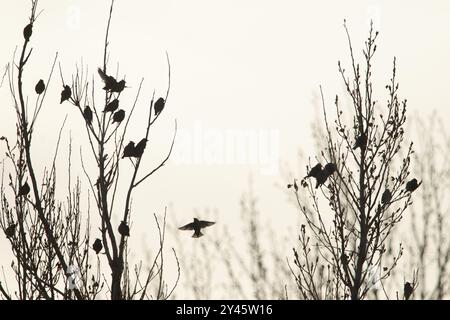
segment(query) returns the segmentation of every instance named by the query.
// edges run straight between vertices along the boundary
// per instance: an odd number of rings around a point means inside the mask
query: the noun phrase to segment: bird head
[[[198,223],[200,221],[196,218],[193,218],[194,222],[194,223]]]

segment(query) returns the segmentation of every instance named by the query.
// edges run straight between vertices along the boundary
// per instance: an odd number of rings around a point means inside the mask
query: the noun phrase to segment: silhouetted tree
[[[16,261],[12,265],[18,288],[13,297],[0,282],[0,293],[5,299],[95,299],[102,292],[106,282],[112,299],[140,299],[149,298],[150,283],[156,278],[156,299],[166,299],[171,295],[178,281],[170,290],[163,278],[164,258],[165,213],[163,223],[154,215],[159,234],[158,251],[152,264],[146,272],[141,272],[143,265],[135,266],[132,277],[129,270],[127,240],[130,235],[131,207],[133,191],[166,163],[172,151],[176,133],[176,121],[174,134],[167,156],[153,169],[141,175],[140,169],[151,128],[161,114],[162,107],[154,117],[154,97],[150,102],[148,109],[148,119],[141,142],[131,152],[137,160],[122,159],[121,155],[127,152],[124,143],[131,117],[136,106],[143,81],[138,87],[134,102],[125,119],[125,113],[122,109],[114,114],[100,111],[115,111],[119,105],[119,96],[127,94],[124,80],[118,81],[107,74],[108,40],[114,1],[111,2],[104,45],[103,65],[96,76],[103,81],[89,82],[83,68],[77,70],[70,82],[65,82],[61,69],[62,87],[60,103],[71,104],[79,111],[80,123],[85,123],[92,159],[96,162],[95,172],[88,172],[81,152],[81,161],[95,206],[91,206],[90,196],[87,205],[87,215],[82,212],[81,183],[78,177],[73,187],[71,180],[71,144],[69,150],[67,170],[69,191],[63,202],[56,198],[56,161],[62,132],[61,128],[55,153],[50,169],[45,168],[41,179],[33,166],[34,153],[31,148],[36,121],[42,109],[57,58],[55,57],[47,82],[40,80],[34,88],[33,97],[36,101],[34,109],[28,105],[28,97],[22,84],[32,51],[29,47],[37,17],[37,0],[33,0],[29,21],[23,32],[24,39],[18,60],[11,64],[8,71],[10,88],[17,117],[17,132],[15,144],[11,145],[6,137],[0,137],[6,147],[6,155],[12,169],[7,175],[7,187],[2,174],[0,226],[6,234]],[[118,183],[127,185],[124,204],[117,202]],[[99,215],[101,223],[100,228],[91,230],[91,209]],[[132,165],[132,176],[119,179],[119,167]],[[103,88],[101,102],[96,99],[94,83],[100,83]],[[170,86],[170,65],[168,57],[169,82],[164,101],[167,102]],[[111,278],[107,281],[104,275],[106,268],[110,270]],[[113,125],[124,120],[124,126]],[[122,221],[118,226],[113,226],[116,220]],[[96,269],[92,268],[93,261],[97,262]],[[91,235],[95,235],[96,240],[91,242]],[[91,252],[96,254],[92,259]]]
[[[325,127],[325,146],[315,160],[320,163],[331,163],[336,170],[329,176],[320,171],[315,185],[311,179],[301,181],[301,185],[306,189],[311,201],[299,196],[299,191],[293,190],[299,208],[306,222],[300,229],[299,239],[300,247],[294,249],[294,260],[295,268],[291,269],[300,291],[305,299],[364,299],[376,283],[383,287],[383,283],[390,275],[402,254],[403,248],[401,244],[396,255],[389,261],[386,254],[388,241],[393,228],[401,221],[405,211],[412,202],[412,188],[405,189],[410,177],[410,163],[413,152],[412,143],[408,145],[403,158],[398,152],[405,147],[404,136],[404,127],[406,119],[406,100],[401,100],[398,95],[399,86],[396,77],[396,61],[394,57],[392,76],[386,88],[388,95],[387,103],[383,105],[373,96],[372,65],[374,55],[377,49],[376,40],[378,33],[371,28],[363,50],[364,62],[363,66],[357,63],[347,27],[344,23],[350,51],[350,78],[339,61],[338,65],[352,108],[348,109],[343,107],[337,95],[335,101],[335,121],[329,122],[330,112],[326,107],[321,88],[322,105]],[[390,193],[390,201],[382,201],[383,195],[388,188]],[[307,165],[306,173],[312,171]],[[412,288],[416,286],[414,281]]]

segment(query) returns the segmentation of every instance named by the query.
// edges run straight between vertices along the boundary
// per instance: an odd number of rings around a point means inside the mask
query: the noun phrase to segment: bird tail
[[[195,238],[199,238],[203,236],[204,234],[200,231],[197,233],[195,232],[192,237]]]

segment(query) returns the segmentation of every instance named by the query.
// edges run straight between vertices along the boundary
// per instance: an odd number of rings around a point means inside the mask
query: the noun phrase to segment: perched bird
[[[7,238],[10,238],[14,236],[16,227],[16,224],[12,224],[5,229],[5,234]]]
[[[25,27],[23,30],[23,35],[26,41],[28,41],[32,34],[32,25],[31,23],[26,26]]]
[[[412,192],[416,190],[421,184],[423,182],[418,183],[417,179],[415,178],[413,178],[413,179],[408,182],[407,182],[405,190],[407,191],[405,192]]]
[[[201,229],[206,227],[211,226],[215,224],[215,222],[203,221],[196,218],[194,218],[192,223],[186,224],[185,226],[179,227],[179,230],[194,230],[193,238],[198,238],[202,236],[203,236],[203,233],[201,231]]]
[[[134,150],[133,156],[137,158],[143,157],[142,156],[144,151],[146,147],[147,141],[149,141],[145,138],[143,138],[136,146]]]
[[[160,97],[154,104],[155,116],[157,116],[161,113],[164,108],[165,104],[165,102],[164,98]]]
[[[120,226],[119,224],[118,230],[120,235],[129,237],[130,235],[129,231],[129,227],[126,223],[125,221],[121,221]]]
[[[113,123],[117,122],[119,124],[124,120],[125,116],[125,111],[121,109],[119,110],[118,111],[114,113],[113,118]]]
[[[336,165],[333,163],[327,163],[324,168],[324,172],[327,177],[327,178],[333,174],[337,169]]]
[[[312,167],[311,169],[305,178],[305,179],[307,178],[312,177],[316,178],[318,174],[322,171],[322,165],[319,163]]]
[[[386,189],[383,193],[381,199],[381,203],[384,205],[390,202],[392,198],[392,194],[390,190],[388,189]]]
[[[109,91],[119,93],[125,88],[125,84],[126,84],[125,80],[122,80],[118,82],[117,81],[114,77],[110,76],[109,76],[105,73],[99,68],[98,67],[98,72],[105,84],[105,87],[102,89]]]
[[[97,238],[94,242],[92,247],[94,251],[95,251],[97,255],[99,254],[103,247],[102,242],[101,240]]]
[[[368,139],[366,134],[365,133],[357,137],[355,143],[353,147],[353,150],[356,150],[358,148],[364,149],[366,147],[367,141]]]
[[[61,97],[60,104],[65,101],[69,99],[70,99],[71,95],[71,90],[70,86],[66,85],[64,85],[64,87],[61,93]]]
[[[36,93],[39,95],[43,93],[45,89],[45,85],[43,80],[41,78],[36,85],[35,88]]]
[[[114,100],[108,103],[103,111],[104,112],[113,112],[117,109],[119,105],[119,101],[118,99],[114,99]]]
[[[328,177],[325,171],[326,170],[321,170],[316,176],[316,184],[315,188],[317,189],[326,182],[326,181]]]
[[[24,184],[19,187],[18,196],[19,197],[28,195],[28,194],[30,191],[30,187],[26,181]]]
[[[105,85],[104,90],[111,90],[111,89],[117,82],[115,78],[111,76],[106,75],[106,73],[104,73],[102,69],[98,68],[98,72],[102,80],[104,81]]]
[[[110,91],[113,92],[120,93],[125,88],[126,82],[125,80],[121,80],[121,81],[115,83],[112,87]]]
[[[406,282],[404,285],[404,296],[405,300],[409,300],[409,299],[412,294],[414,290],[414,289],[411,283],[410,282]]]
[[[122,158],[128,157],[132,157],[134,154],[135,147],[135,143],[132,141],[130,141],[124,148],[123,154]]]
[[[88,105],[84,107],[83,116],[87,124],[90,125],[92,123],[93,117],[93,113],[90,107]]]

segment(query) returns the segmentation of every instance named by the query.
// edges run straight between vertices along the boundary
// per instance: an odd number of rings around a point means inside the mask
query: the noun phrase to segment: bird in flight
[[[201,231],[201,229],[211,226],[215,224],[215,222],[205,221],[194,218],[192,222],[181,227],[179,227],[179,230],[194,230],[194,232],[192,236],[194,238],[198,238],[204,235]]]

